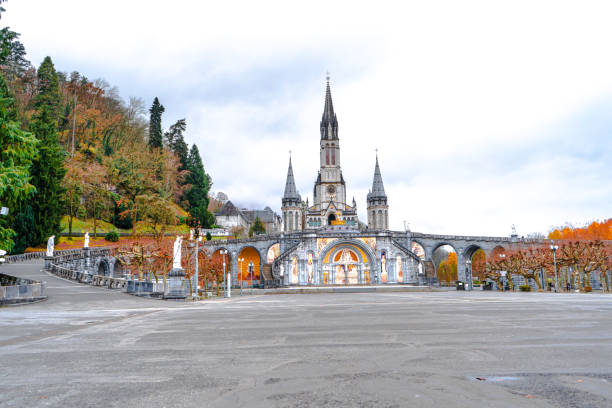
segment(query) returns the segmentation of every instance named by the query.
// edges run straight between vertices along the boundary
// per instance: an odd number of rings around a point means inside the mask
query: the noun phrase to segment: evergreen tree
[[[17,215],[14,222],[14,229],[16,233],[15,244],[11,252],[11,253],[16,254],[24,253],[26,248],[28,247],[30,243],[34,242],[34,233],[35,229],[34,218],[34,214],[31,205],[27,204]]]
[[[149,111],[150,112],[149,135],[149,145],[151,149],[156,148],[162,148],[163,144],[162,123],[162,115],[166,109],[159,102],[158,98],[156,96]]]
[[[59,103],[60,99],[57,74],[50,57],[46,57],[38,70],[39,89],[34,99],[35,112],[31,123],[30,128],[38,140],[39,153],[32,166],[32,183],[37,190],[31,202],[34,215],[35,226],[33,235],[34,241],[28,245],[36,245],[46,241],[49,236],[54,235],[59,236],[60,228],[60,222],[64,208],[63,202],[65,190],[62,183],[66,170],[64,166],[65,154],[59,144],[58,135]]]
[[[36,138],[31,134],[20,129],[20,125],[14,119],[16,115],[13,106],[14,100],[10,94],[4,78],[0,75],[0,204],[10,209],[9,217],[0,216],[0,249],[10,251],[14,245],[13,239],[16,235],[20,238],[21,230],[15,231],[11,228],[12,221],[19,213],[18,209],[22,203],[34,193],[35,188],[31,182],[30,169],[32,162],[36,155]]]
[[[165,137],[168,145],[171,150],[179,157],[181,164],[181,168],[179,168],[179,171],[183,170],[187,168],[188,151],[188,147],[184,139],[183,133],[185,132],[186,128],[186,123],[185,119],[181,119],[171,126],[167,132],[165,132]]]
[[[265,226],[258,216],[256,218],[252,226],[250,227],[249,232],[249,237],[251,237],[255,235],[265,234],[266,231]]]
[[[208,210],[208,205],[209,201],[208,194],[210,187],[210,177],[205,171],[197,146],[194,144],[191,148],[187,160],[187,170],[190,172],[186,179],[187,183],[192,185],[191,189],[186,193],[186,197],[190,205],[190,213],[192,217],[198,220],[203,228],[210,228],[214,222],[214,218]]]

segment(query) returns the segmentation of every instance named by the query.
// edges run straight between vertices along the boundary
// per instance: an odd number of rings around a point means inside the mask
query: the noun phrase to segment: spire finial
[[[326,71],[326,79],[328,84],[329,84],[330,78],[330,72],[328,71]]]

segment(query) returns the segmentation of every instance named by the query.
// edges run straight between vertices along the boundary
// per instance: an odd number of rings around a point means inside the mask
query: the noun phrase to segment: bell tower
[[[302,214],[301,197],[297,190],[294,178],[292,167],[291,157],[290,156],[285,189],[283,197],[281,210],[283,215],[283,230],[286,232],[296,231],[302,229]]]
[[[387,230],[389,229],[388,218],[388,209],[387,196],[385,192],[381,174],[378,161],[378,157],[376,154],[376,161],[372,188],[367,197],[367,209],[368,229]]]
[[[346,190],[341,168],[340,163],[340,147],[338,133],[338,122],[337,117],[334,111],[329,79],[327,75],[327,80],[324,107],[322,118],[320,124],[320,168],[319,173],[314,190],[314,204],[317,209],[324,210],[332,203],[334,203],[334,208],[346,209]],[[339,219],[334,213],[325,217],[326,223],[330,223],[330,220]]]

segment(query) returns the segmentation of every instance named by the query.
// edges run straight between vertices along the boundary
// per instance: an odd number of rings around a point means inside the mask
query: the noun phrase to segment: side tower
[[[388,205],[378,161],[378,157],[376,154],[376,160],[374,176],[372,188],[367,197],[367,209],[368,229],[389,230],[388,221]]]
[[[301,197],[297,191],[294,178],[292,167],[291,157],[290,157],[288,170],[285,189],[282,201],[282,205],[281,209],[283,218],[283,231],[288,232],[294,231],[302,229],[302,214]]]

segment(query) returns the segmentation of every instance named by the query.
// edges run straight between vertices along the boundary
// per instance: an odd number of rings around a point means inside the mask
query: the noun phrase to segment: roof
[[[223,206],[215,215],[218,216],[232,216],[241,215],[241,212],[234,206],[232,202],[228,200]]]

